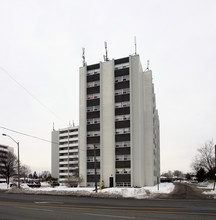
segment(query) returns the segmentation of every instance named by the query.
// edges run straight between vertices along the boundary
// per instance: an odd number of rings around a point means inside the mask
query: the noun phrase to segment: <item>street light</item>
[[[12,137],[6,134],[1,134],[4,136],[6,136],[13,140],[17,145],[18,149],[18,188],[20,188],[20,166],[19,153],[19,142],[15,141]]]

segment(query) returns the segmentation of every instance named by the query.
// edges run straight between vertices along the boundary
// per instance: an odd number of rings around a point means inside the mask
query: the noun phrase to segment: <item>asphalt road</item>
[[[60,220],[67,220],[71,219],[76,220],[93,220],[91,219],[97,220],[101,219],[105,220],[122,219],[182,219],[180,220],[189,219],[216,219],[216,200],[202,199],[193,198],[189,199],[180,198],[180,199],[169,198],[165,199],[145,200],[123,199],[104,199],[100,198],[78,197],[65,196],[39,195],[15,194],[11,194],[0,192],[0,220]],[[184,191],[190,191],[187,186],[181,184],[176,187],[184,189]],[[175,191],[173,195],[177,195]]]
[[[210,199],[210,197],[208,195],[202,194],[202,190],[198,188],[194,185],[182,183],[175,183],[175,188],[172,193],[159,196],[160,199],[182,199],[197,200]]]

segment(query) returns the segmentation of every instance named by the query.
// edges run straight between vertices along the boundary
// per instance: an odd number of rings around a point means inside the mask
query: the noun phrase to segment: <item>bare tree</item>
[[[25,178],[29,177],[28,176],[31,172],[31,170],[29,166],[27,165],[21,165],[20,170],[20,176],[24,178],[25,181]]]
[[[81,176],[79,176],[79,170],[78,168],[73,171],[73,175],[68,177],[68,179],[64,181],[65,184],[70,187],[77,187],[79,184],[80,183],[83,181],[83,177]]]
[[[1,165],[2,165],[0,169],[0,173],[6,180],[7,184],[9,184],[10,177],[12,177],[16,175],[17,175],[17,165],[18,163],[17,158],[13,153],[9,151],[10,152],[5,152],[4,155],[1,155],[0,160]]]
[[[162,173],[162,176],[164,176],[168,178],[172,178],[173,176],[173,172],[169,170],[168,172]]]
[[[182,178],[183,176],[183,172],[182,172],[179,170],[174,170],[173,175],[177,177]]]
[[[39,175],[42,180],[44,181],[48,181],[52,179],[50,171],[41,171],[43,172]]]
[[[195,157],[193,162],[192,163],[192,168],[197,172],[202,168],[208,173],[207,176],[209,176],[211,178],[213,172],[215,168],[214,148],[214,144],[213,140],[211,140],[204,143],[203,146],[198,149],[198,153]]]

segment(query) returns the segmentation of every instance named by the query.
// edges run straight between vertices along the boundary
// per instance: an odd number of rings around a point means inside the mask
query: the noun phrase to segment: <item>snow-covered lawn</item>
[[[8,191],[11,192],[17,193],[21,192],[24,193],[45,194],[67,195],[87,196],[102,197],[131,198],[143,199],[144,198],[153,198],[156,194],[161,193],[168,193],[172,192],[174,188],[174,184],[172,183],[161,183],[159,186],[159,191],[157,185],[155,186],[150,187],[134,188],[121,188],[117,187],[102,189],[103,190],[98,189],[98,193],[96,194],[93,188],[87,187],[89,188],[80,187],[70,188],[65,186],[51,187],[47,184],[43,183],[41,187],[42,188],[31,188],[26,185],[27,184],[21,184],[22,189],[21,190],[9,187]],[[1,183],[0,185],[0,189],[7,189],[7,185],[5,183]]]
[[[204,183],[200,183],[199,182],[198,187],[203,189],[204,190],[203,194],[213,195],[216,200],[216,188],[214,191],[213,189],[214,185],[213,181],[212,183],[206,182],[202,182]]]

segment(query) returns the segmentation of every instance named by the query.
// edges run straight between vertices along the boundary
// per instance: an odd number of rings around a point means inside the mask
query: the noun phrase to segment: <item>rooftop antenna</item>
[[[107,46],[107,42],[106,41],[104,42],[106,54],[104,57],[105,61],[109,61],[108,56]]]
[[[136,37],[135,35],[134,40],[135,52],[135,56],[137,53],[137,46],[136,41]]]
[[[149,65],[150,61],[148,59],[147,61],[147,67],[144,72],[150,71],[149,70]]]
[[[83,63],[83,67],[86,65],[85,60],[85,48],[82,48],[82,55]]]
[[[53,131],[55,131],[54,122],[53,123]]]
[[[149,66],[150,62],[151,61],[147,60],[147,70],[149,70]]]

